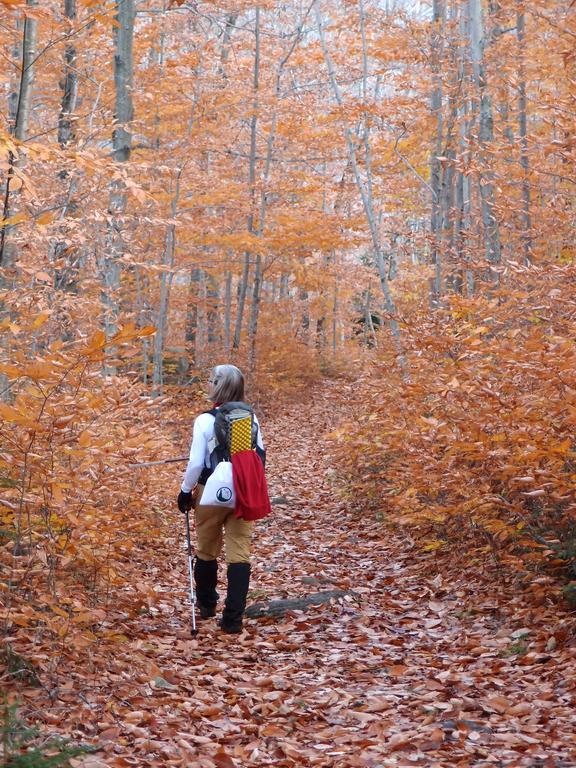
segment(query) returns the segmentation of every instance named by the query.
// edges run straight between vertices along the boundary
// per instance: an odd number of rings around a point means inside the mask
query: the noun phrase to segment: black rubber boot
[[[245,610],[247,594],[250,580],[250,563],[230,563],[227,569],[227,595],[220,625],[221,629],[227,633],[236,634],[242,632],[242,618]]]
[[[216,590],[218,564],[216,559],[207,561],[196,558],[194,566],[194,577],[196,588],[197,603],[199,608],[200,618],[204,619],[216,616],[216,606],[219,596]]]

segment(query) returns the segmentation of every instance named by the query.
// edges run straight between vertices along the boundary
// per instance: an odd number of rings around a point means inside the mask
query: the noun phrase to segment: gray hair
[[[212,387],[211,400],[216,403],[224,403],[234,401],[244,401],[244,377],[242,373],[236,366],[229,364],[215,366],[211,371],[210,380]]]

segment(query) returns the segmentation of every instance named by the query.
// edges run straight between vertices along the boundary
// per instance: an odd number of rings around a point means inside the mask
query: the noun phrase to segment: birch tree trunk
[[[133,78],[133,43],[135,12],[134,0],[117,0],[114,33],[115,52],[114,58],[115,112],[115,127],[113,131],[113,158],[118,163],[126,163],[130,159],[132,140],[130,123],[133,118],[133,102],[132,98]],[[123,231],[127,197],[122,180],[112,181],[109,199],[109,228],[106,251],[102,259],[101,270],[103,317],[104,331],[107,339],[111,339],[118,330],[120,274],[121,264],[120,259],[124,251]],[[108,374],[114,372],[113,367],[107,369]]]

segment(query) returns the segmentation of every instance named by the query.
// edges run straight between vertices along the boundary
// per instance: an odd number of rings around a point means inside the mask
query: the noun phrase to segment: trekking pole
[[[145,467],[167,464],[171,463],[188,461],[189,456],[182,456],[178,457],[160,460],[146,462],[134,463],[129,464],[128,467],[132,468]]]
[[[191,617],[192,625],[191,632],[191,636],[195,636],[199,633],[196,627],[196,596],[193,579],[193,562],[194,558],[191,543],[189,516],[189,512],[188,509],[185,513],[186,529],[187,549],[188,565],[190,585]]]

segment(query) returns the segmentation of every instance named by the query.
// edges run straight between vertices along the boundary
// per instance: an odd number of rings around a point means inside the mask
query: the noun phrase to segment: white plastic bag
[[[223,461],[218,463],[212,474],[209,477],[204,488],[200,502],[200,506],[217,506],[227,508],[234,508],[236,503],[233,481],[232,463],[228,461]]]

